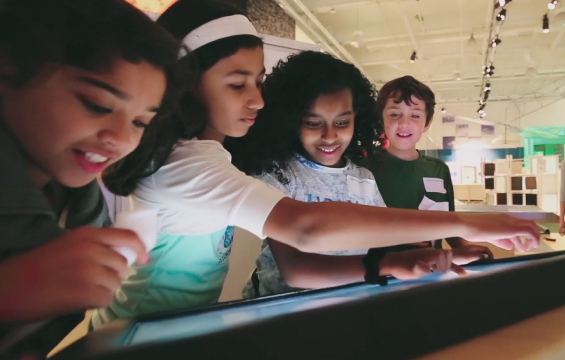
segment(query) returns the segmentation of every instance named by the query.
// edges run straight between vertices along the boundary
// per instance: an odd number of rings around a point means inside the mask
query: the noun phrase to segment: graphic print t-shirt
[[[348,160],[345,166],[341,168],[326,167],[315,163],[299,155],[295,155],[295,157],[284,171],[277,168],[271,173],[262,174],[258,178],[273,187],[283,192],[293,199],[306,202],[340,201],[373,206],[385,206],[373,176],[368,170],[352,163]],[[261,254],[257,260],[257,274],[259,281],[259,295],[263,296],[288,292],[296,290],[286,284],[277,267],[267,241],[263,241]],[[324,255],[358,255],[367,253],[367,249],[325,252]],[[246,285],[242,295],[246,298],[256,297],[251,279]]]

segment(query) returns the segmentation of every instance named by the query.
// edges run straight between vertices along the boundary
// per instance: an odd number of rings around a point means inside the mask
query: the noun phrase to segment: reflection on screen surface
[[[247,324],[256,321],[301,311],[328,306],[395,291],[403,290],[426,284],[450,280],[460,277],[453,273],[446,274],[434,274],[415,280],[400,281],[395,279],[391,279],[388,286],[369,285],[363,284],[342,288],[328,290],[303,292],[294,296],[274,297],[268,301],[258,302],[252,302],[243,305],[194,314],[181,315],[177,317],[160,320],[154,320],[136,324],[128,339],[127,344],[136,344],[167,341],[183,338],[193,337]],[[518,263],[505,263],[474,266],[467,270],[469,276],[516,266]]]

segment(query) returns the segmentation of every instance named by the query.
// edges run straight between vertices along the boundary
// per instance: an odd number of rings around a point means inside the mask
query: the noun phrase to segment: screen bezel
[[[465,282],[467,284],[490,283],[493,277],[511,279],[515,275],[524,277],[524,268],[535,268],[554,265],[563,267],[565,274],[565,255],[565,251],[547,253],[526,255],[501,259],[485,260],[464,266],[471,269],[475,266],[486,264],[515,263],[524,263],[528,266],[519,266],[501,270],[486,276],[480,276],[474,279],[464,278],[453,281],[433,283],[420,286],[400,292],[391,292],[373,297],[320,309],[309,310],[301,314],[293,314],[275,319],[269,319],[255,323],[244,325],[236,330],[229,329],[191,338],[156,343],[116,346],[116,342],[126,341],[132,334],[135,327],[146,321],[163,320],[171,317],[184,316],[210,311],[215,311],[229,307],[235,307],[281,299],[305,296],[314,293],[334,291],[335,288],[316,290],[305,290],[289,294],[277,295],[259,299],[239,300],[196,309],[170,311],[142,316],[129,320],[121,320],[115,321],[90,334],[61,353],[53,359],[76,358],[80,355],[102,356],[125,354],[141,354],[143,349],[178,347],[184,343],[192,345],[202,343],[216,337],[224,339],[229,334],[242,330],[252,331],[257,328],[279,323],[292,322],[299,318],[306,320],[317,313],[339,312],[355,303],[364,304],[368,302],[379,303],[388,303],[393,298],[401,298],[409,294],[425,294],[433,297],[443,289],[454,288],[469,292],[469,297],[476,294],[455,283]],[[535,304],[538,311],[547,311],[547,306],[542,306],[543,302]],[[363,284],[358,283],[343,286],[338,288],[359,286]],[[528,309],[526,316],[530,316],[538,312]],[[531,263],[532,260],[541,260],[546,258],[549,262],[539,262]],[[565,294],[563,303],[565,305]]]

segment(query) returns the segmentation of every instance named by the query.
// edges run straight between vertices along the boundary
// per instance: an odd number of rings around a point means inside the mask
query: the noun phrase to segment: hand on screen
[[[565,235],[565,223],[561,222],[560,221],[559,229],[559,233],[562,237],[563,236]]]
[[[134,251],[141,262],[146,262],[148,257],[143,244],[133,231],[120,229],[83,227],[70,231],[47,243],[22,254],[3,261],[0,265],[0,273],[9,280],[0,282],[0,320],[10,322],[38,320],[80,310],[108,305],[128,270],[126,259],[115,251],[113,247],[127,247]]]
[[[452,249],[453,255],[452,261],[456,264],[461,265],[467,264],[474,261],[481,260],[487,258],[493,259],[494,256],[491,250],[487,247],[479,245],[465,245],[467,246],[462,246]]]
[[[473,214],[466,213],[460,214],[466,227],[465,234],[460,235],[466,240],[473,242],[489,242],[501,248],[509,250],[515,249],[519,251],[528,251],[539,246],[540,238],[539,229],[536,223],[531,220],[526,220],[511,216],[507,214]]]
[[[435,271],[444,273],[453,271],[460,275],[466,275],[465,270],[456,264],[452,263],[453,254],[451,250],[442,250],[431,248],[424,248],[422,249],[416,249],[397,252],[391,252],[386,254],[381,261],[380,268],[382,274],[391,275],[398,279],[416,279],[424,275],[428,275]]]

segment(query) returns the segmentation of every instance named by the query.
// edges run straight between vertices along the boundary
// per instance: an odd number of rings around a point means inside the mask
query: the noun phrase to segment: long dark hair
[[[169,84],[174,82],[176,66],[176,59],[179,49],[179,42],[158,26],[139,10],[123,0],[1,0],[0,5],[0,53],[6,56],[16,69],[14,77],[9,80],[13,86],[24,85],[38,73],[47,64],[69,65],[92,71],[101,70],[110,65],[118,56],[132,63],[146,61],[164,70]]]
[[[133,191],[138,180],[154,173],[164,164],[178,139],[188,139],[199,135],[205,128],[207,121],[207,110],[197,97],[197,91],[202,75],[215,64],[222,59],[232,55],[242,48],[248,48],[263,47],[263,42],[259,37],[248,35],[239,35],[217,40],[207,44],[189,53],[179,60],[179,65],[190,77],[179,103],[179,110],[170,114],[168,127],[160,129],[161,147],[154,148],[152,143],[142,141],[138,147],[139,151],[151,152],[152,156],[141,162],[134,158],[126,158],[106,170],[103,177],[104,182],[112,192],[122,195],[127,195]],[[178,40],[182,40],[192,31],[208,22],[223,17],[241,14],[239,10],[227,4],[219,4],[208,1],[180,0],[171,6],[158,18],[157,23],[165,29]],[[132,168],[138,171],[127,171]]]
[[[344,62],[328,54],[310,51],[288,56],[287,61],[279,61],[271,74],[266,77],[262,88],[265,105],[258,115],[257,122],[243,138],[237,139],[232,138],[224,145],[232,153],[234,165],[248,174],[258,174],[272,171],[274,162],[280,168],[284,169],[294,154],[301,151],[300,130],[303,117],[316,99],[322,94],[331,94],[343,89],[350,89],[353,97],[353,108],[356,113],[354,124],[354,135],[344,155],[356,163],[375,149],[373,144],[383,131],[382,126],[377,122],[378,116],[375,105],[376,91],[374,87],[355,66]]]

